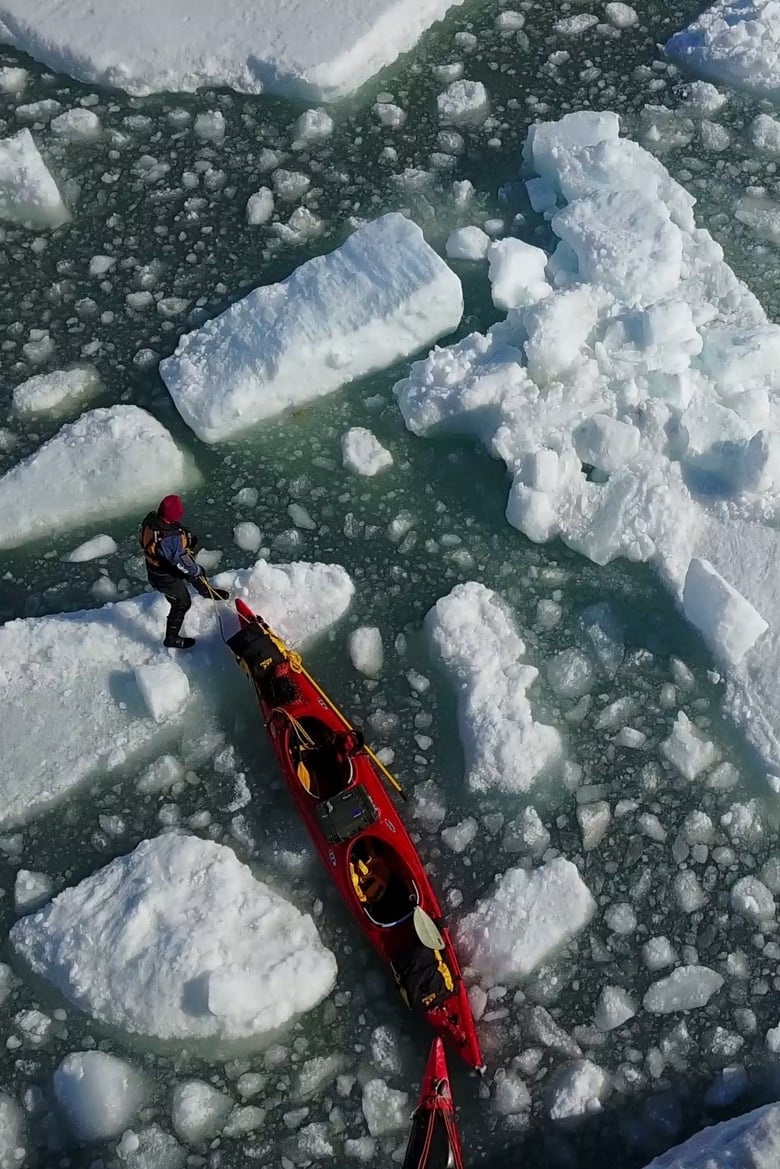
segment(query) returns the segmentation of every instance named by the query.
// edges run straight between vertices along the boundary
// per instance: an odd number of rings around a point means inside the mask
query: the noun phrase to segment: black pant
[[[166,626],[166,639],[172,639],[178,637],[186,614],[191,606],[191,600],[188,587],[189,583],[202,596],[209,597],[210,593],[201,577],[193,578],[176,577],[166,573],[154,573],[150,571],[148,575],[149,582],[153,588],[162,593],[170,603],[170,610]]]

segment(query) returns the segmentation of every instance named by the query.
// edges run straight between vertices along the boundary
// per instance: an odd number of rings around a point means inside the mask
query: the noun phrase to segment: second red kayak
[[[299,659],[246,604],[235,601],[242,628],[227,642],[253,683],[272,746],[294,800],[325,866],[363,933],[391,969],[407,1006],[424,1016],[439,1034],[450,1040],[470,1067],[483,1071],[483,1061],[469,1000],[452,942],[430,880],[380,775],[396,784],[362,738],[308,674]]]
[[[419,1105],[414,1115],[402,1169],[464,1169],[461,1145],[455,1117],[455,1111],[443,1044],[437,1037],[432,1044],[421,1089]]]

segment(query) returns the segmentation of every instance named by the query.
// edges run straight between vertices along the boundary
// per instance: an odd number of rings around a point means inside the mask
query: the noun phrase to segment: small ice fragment
[[[247,223],[251,226],[261,226],[270,220],[274,211],[274,195],[270,188],[263,186],[249,197],[246,206],[246,215]]]
[[[478,835],[478,824],[475,818],[468,817],[456,825],[442,831],[441,838],[444,844],[454,852],[462,854]]]
[[[620,935],[628,935],[634,932],[637,926],[637,920],[635,911],[629,902],[616,902],[609,906],[605,913],[605,921],[609,929],[613,932]]]
[[[190,1080],[176,1084],[173,1092],[171,1108],[171,1122],[178,1137],[187,1144],[197,1147],[205,1140],[217,1135],[233,1105],[231,1097],[201,1080]]]
[[[638,23],[639,19],[638,15],[634,8],[629,5],[618,0],[611,0],[605,6],[605,14],[610,23],[616,27],[621,29],[630,27]]]
[[[601,1101],[607,1090],[608,1084],[607,1074],[590,1060],[581,1060],[565,1066],[553,1074],[548,1083],[547,1092],[549,1103],[549,1115],[552,1120],[566,1120],[599,1112],[602,1108]]]
[[[21,869],[17,873],[14,888],[14,905],[17,913],[29,913],[39,908],[51,898],[53,883],[50,877],[44,873]]]
[[[605,986],[602,990],[594,1017],[595,1026],[603,1031],[611,1031],[621,1026],[637,1014],[637,1007],[632,998],[626,990],[618,986]]]
[[[748,600],[729,584],[707,560],[695,557],[689,563],[683,591],[683,605],[686,616],[700,631],[713,652],[724,658],[729,665],[736,666],[754,644],[768,629],[768,624]]]
[[[109,556],[117,551],[117,543],[111,536],[100,534],[84,542],[62,557],[63,561],[71,563],[81,563]]]
[[[81,1141],[102,1141],[117,1137],[126,1129],[143,1101],[143,1087],[140,1075],[130,1064],[102,1051],[91,1050],[69,1054],[57,1067],[53,1077],[54,1092],[59,1106],[73,1134]]]
[[[697,1009],[706,1005],[723,984],[723,978],[719,974],[707,967],[699,965],[680,966],[665,978],[653,983],[645,995],[643,1002],[644,1008],[651,1013],[662,1014],[683,1010]]]
[[[471,261],[481,261],[486,257],[490,241],[488,235],[477,226],[469,225],[457,229],[450,233],[445,244],[445,253],[449,259]]]
[[[589,852],[596,848],[604,837],[611,821],[611,812],[609,804],[605,801],[597,801],[593,803],[578,806],[576,814],[581,831],[584,851]]]
[[[703,739],[697,729],[683,712],[679,711],[670,735],[661,745],[662,754],[680,773],[686,779],[691,781],[718,759],[719,751],[715,744]]]
[[[251,521],[243,521],[234,526],[234,538],[235,542],[240,549],[249,552],[257,552],[261,546],[263,538],[262,533],[258,525]]]
[[[375,1138],[388,1135],[405,1128],[408,1122],[408,1095],[404,1092],[389,1088],[383,1079],[377,1078],[367,1082],[363,1088],[362,1107],[370,1135]]]
[[[677,955],[668,938],[662,935],[648,939],[642,946],[642,960],[649,971],[655,971],[674,964],[677,959]]]
[[[65,112],[56,117],[51,121],[50,128],[54,134],[71,142],[80,143],[95,141],[101,135],[101,124],[97,115],[91,109],[77,108]]]
[[[195,135],[202,140],[214,142],[220,142],[224,138],[226,125],[224,116],[220,110],[199,113],[195,118],[194,127]]]
[[[437,107],[439,122],[444,125],[479,125],[485,120],[488,110],[488,94],[482,82],[461,79],[453,82],[437,98]]]
[[[356,629],[351,633],[349,641],[349,651],[351,660],[355,669],[369,677],[375,677],[380,674],[383,666],[384,657],[381,633],[378,627],[363,626]]]
[[[135,675],[138,686],[149,713],[156,723],[160,724],[177,715],[189,699],[190,689],[188,679],[182,668],[172,661],[162,661],[135,668]]]
[[[591,662],[578,648],[572,647],[558,653],[546,663],[546,674],[550,686],[560,698],[575,699],[590,692],[595,679],[595,672]]]
[[[748,875],[736,881],[732,887],[730,897],[732,908],[748,920],[758,924],[775,920],[775,901],[771,890],[761,881],[753,875]]]
[[[379,441],[371,431],[363,427],[351,427],[342,437],[342,461],[345,468],[355,474],[372,477],[393,463],[393,456]]]
[[[334,127],[333,118],[324,110],[319,108],[306,110],[297,120],[294,127],[294,138],[309,142],[319,142],[324,140],[332,134]]]

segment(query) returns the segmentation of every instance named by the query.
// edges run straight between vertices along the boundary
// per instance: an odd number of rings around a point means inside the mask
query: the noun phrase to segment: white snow
[[[727,665],[736,666],[752,646],[769,628],[768,624],[748,601],[705,559],[692,558],[686,574],[683,592],[683,606],[687,619],[699,629],[713,652],[722,657]]]
[[[483,83],[460,79],[451,83],[437,98],[437,108],[439,121],[443,125],[451,126],[478,125],[486,118],[488,110],[488,95]]]
[[[71,216],[29,130],[24,128],[12,137],[0,140],[0,219],[41,228],[55,228],[69,221]],[[0,8],[0,22],[3,12]]]
[[[272,217],[274,210],[274,195],[270,188],[263,186],[249,197],[246,207],[246,213],[247,223],[252,226],[258,226],[266,223]]]
[[[426,243],[418,226],[398,213],[390,213],[361,227],[337,251],[307,261],[282,283],[259,288],[202,327],[182,337],[173,356],[160,363],[160,372],[183,418],[206,443],[227,439],[260,421],[332,391],[362,375],[407,356],[456,327],[463,312],[462,290],[457,276]]]
[[[161,646],[168,603],[156,593],[147,594],[94,610],[6,622],[0,629],[0,702],[3,712],[4,764],[0,778],[0,826],[18,823],[65,796],[72,789],[89,778],[108,778],[115,769],[138,757],[155,758],[165,747],[178,746],[184,724],[198,731],[186,741],[195,748],[200,734],[214,726],[215,696],[235,685],[247,703],[253,700],[217,633],[212,602],[195,596],[184,629],[199,638],[195,652],[175,660],[189,680],[191,695],[184,714],[158,725],[149,716],[136,683],[135,669],[172,660]],[[352,598],[353,586],[347,573],[339,566],[316,564],[271,565],[261,560],[248,569],[220,574],[214,582],[246,600],[295,648],[317,635],[344,614]],[[223,615],[227,636],[231,631],[228,617]]]
[[[55,1070],[53,1080],[54,1093],[59,1107],[74,1136],[81,1141],[100,1141],[119,1136],[128,1126],[143,1102],[144,1091],[141,1076],[133,1067],[124,1061],[104,1052],[92,1050],[70,1053]]]
[[[608,1088],[608,1078],[605,1072],[591,1061],[586,1059],[566,1065],[558,1070],[550,1079],[547,1089],[550,1118],[557,1121],[571,1120],[578,1117],[600,1112],[602,1107],[601,1101]]]
[[[383,1079],[377,1078],[368,1081],[363,1087],[362,1108],[370,1135],[375,1138],[385,1136],[407,1127],[409,1114],[409,1098],[407,1093],[390,1088]]]
[[[495,788],[510,792],[527,792],[542,773],[562,759],[563,747],[558,730],[536,721],[526,692],[539,675],[537,669],[523,661],[527,651],[510,614],[495,593],[476,581],[456,585],[446,597],[441,598],[425,617],[424,627],[432,653],[439,659],[456,686],[458,697],[458,724],[466,761],[467,781],[472,790],[482,792]]]
[[[309,0],[292,12],[276,0],[255,0],[249,7],[241,0],[226,0],[217,6],[204,0],[135,0],[129,9],[118,10],[113,0],[71,0],[52,11],[50,0],[0,0],[0,17],[5,39],[56,71],[67,73],[84,83],[122,89],[135,95],[227,87],[246,93],[273,92],[289,98],[330,101],[349,94],[415,44],[421,34],[461,0]]]
[[[575,937],[590,921],[596,906],[575,865],[562,858],[557,858],[531,871],[521,868],[507,870],[492,889],[463,920],[458,927],[458,937],[470,965],[478,974],[495,982],[516,982],[529,974]]]
[[[97,1021],[133,1033],[165,1040],[254,1038],[272,1031],[315,1005],[332,990],[336,975],[336,959],[321,945],[314,923],[271,888],[257,881],[229,848],[194,836],[167,834],[142,844],[60,895],[43,910],[16,923],[10,934],[14,947],[36,974],[47,977],[68,1000]]]
[[[185,672],[175,661],[162,661],[136,667],[135,672],[136,681],[142,697],[150,716],[156,723],[160,724],[181,714],[190,694],[189,681]]]
[[[93,111],[83,108],[73,108],[53,118],[50,124],[50,129],[54,134],[71,142],[80,143],[95,141],[101,135],[101,124],[99,118]]]
[[[489,264],[489,277],[493,302],[497,308],[505,310],[525,308],[537,303],[552,293],[552,289],[546,278],[547,254],[541,249],[514,238],[507,238],[490,243],[487,253]]]
[[[483,260],[487,255],[490,239],[482,229],[473,225],[469,225],[457,229],[450,233],[445,243],[445,252],[448,258],[456,260],[479,261]]]
[[[708,1003],[713,994],[717,992],[723,984],[723,978],[716,972],[707,967],[699,965],[687,965],[679,967],[666,977],[652,984],[644,996],[643,1003],[644,1009],[652,1013],[661,1014],[700,1008]]]
[[[345,468],[355,474],[372,477],[393,463],[393,458],[390,452],[385,448],[371,431],[363,427],[351,427],[342,437],[342,461]]]
[[[34,375],[14,388],[12,399],[13,410],[19,417],[32,419],[44,414],[60,415],[82,406],[102,390],[102,382],[94,366],[86,365],[64,370],[60,370]]]
[[[701,734],[688,718],[683,711],[679,711],[670,736],[661,743],[661,752],[686,780],[692,781],[703,771],[719,758],[719,752],[715,744],[704,739]]]
[[[174,1130],[179,1138],[187,1144],[197,1146],[203,1141],[216,1135],[234,1105],[231,1097],[201,1080],[189,1080],[175,1085],[171,1105],[171,1119]]]
[[[551,292],[533,305],[509,309],[506,320],[416,362],[394,389],[408,428],[421,435],[447,431],[474,435],[508,467],[512,480],[506,510],[507,520],[535,542],[560,538],[599,565],[621,556],[653,565],[681,605],[690,561],[707,561],[733,590],[707,609],[715,651],[727,666],[726,708],[775,772],[780,766],[780,629],[772,616],[780,611],[780,584],[772,570],[780,489],[780,327],[769,323],[758,301],[725,263],[721,247],[693,219],[693,199],[654,156],[620,135],[615,113],[587,111],[532,125],[523,155],[558,206],[550,221],[559,241],[544,270]],[[701,97],[708,110],[715,99],[707,91]],[[756,641],[762,618],[770,626]]]
[[[74,422],[66,425],[50,440],[0,478],[0,548],[15,547],[68,527],[84,524],[93,517],[110,518],[157,503],[162,496],[197,482],[198,475],[187,456],[177,447],[166,428],[147,412],[132,405],[118,405],[87,412]]]
[[[369,677],[377,677],[382,671],[384,656],[381,632],[378,627],[368,626],[362,626],[352,631],[349,640],[349,650],[350,658],[355,669]]]
[[[674,1147],[653,1160],[645,1169],[764,1169],[768,1169],[780,1160],[780,1105],[772,1103],[702,1130],[683,1143]]]
[[[762,96],[772,97],[780,88],[780,9],[775,0],[718,0],[703,12],[690,26],[671,37],[666,46],[667,55],[687,69],[728,86],[745,89]]]

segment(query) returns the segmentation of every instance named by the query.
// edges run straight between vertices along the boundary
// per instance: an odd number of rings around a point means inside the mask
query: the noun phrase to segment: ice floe
[[[465,756],[468,783],[475,792],[493,788],[514,792],[527,792],[543,772],[563,759],[563,744],[556,728],[536,721],[526,692],[538,676],[538,669],[522,661],[527,651],[505,606],[493,591],[474,581],[457,585],[446,597],[441,598],[425,617],[425,631],[433,652],[442,663],[458,689],[458,724]]]
[[[757,1169],[761,1166],[771,1166],[780,1161],[780,1105],[772,1103],[703,1130],[653,1160],[645,1169],[744,1169]]]
[[[75,1137],[80,1141],[100,1141],[119,1136],[126,1129],[143,1102],[144,1090],[141,1075],[128,1063],[105,1052],[91,1050],[71,1053],[56,1068],[53,1078],[54,1093],[59,1107]]]
[[[103,519],[157,503],[162,496],[198,481],[198,474],[188,456],[178,448],[167,429],[149,413],[133,405],[118,405],[87,412],[74,422],[64,426],[54,437],[0,478],[0,548],[15,547],[71,526],[83,524],[98,514]]]
[[[122,89],[133,94],[225,87],[252,94],[268,91],[292,98],[332,100],[349,93],[413,46],[422,33],[461,0],[311,0],[293,13],[275,0],[258,0],[249,7],[240,0],[227,0],[217,7],[204,0],[136,0],[130,9],[119,11],[111,0],[73,0],[53,11],[48,0],[0,0],[0,23],[5,39],[53,69],[87,83]]]
[[[506,511],[508,521],[538,543],[558,537],[600,565],[618,556],[653,564],[727,669],[726,708],[772,765],[780,767],[780,707],[775,679],[780,671],[780,629],[771,623],[780,606],[780,589],[772,565],[780,503],[780,327],[769,323],[758,301],[725,263],[721,247],[693,219],[693,199],[645,149],[620,136],[617,115],[587,111],[532,126],[524,151],[526,164],[546,186],[547,217],[560,240],[542,275],[550,291],[535,303],[509,309],[505,321],[417,361],[395,390],[407,426],[418,435],[443,429],[476,435],[507,467],[512,478]],[[511,284],[514,251],[506,250],[504,279]],[[524,280],[522,252],[517,252],[518,280]]]
[[[710,999],[721,987],[724,981],[721,975],[707,967],[699,965],[679,966],[668,976],[652,984],[644,996],[643,1003],[644,1009],[652,1013],[663,1014],[679,1011],[697,1009],[706,1005]]]
[[[233,1106],[231,1097],[201,1080],[189,1080],[176,1085],[173,1094],[171,1110],[171,1119],[174,1130],[179,1138],[188,1144],[198,1146],[203,1140],[213,1137],[222,1126]]]
[[[483,979],[499,982],[517,982],[532,972],[561,947],[569,942],[588,924],[596,908],[594,900],[574,864],[562,858],[557,858],[531,871],[521,868],[510,869],[497,881],[496,885],[458,925],[458,938],[471,967]]]
[[[177,747],[187,720],[200,729],[214,725],[212,695],[228,684],[236,669],[216,630],[212,603],[195,597],[184,628],[200,638],[196,651],[174,663],[190,686],[190,700],[180,713],[158,724],[149,714],[137,682],[136,669],[174,664],[161,644],[168,604],[160,595],[150,593],[95,610],[11,621],[0,628],[0,699],[3,709],[4,765],[0,782],[2,827],[28,819],[92,776],[108,775],[132,759],[157,752],[167,744]],[[218,575],[215,582],[248,600],[288,642],[299,647],[342,616],[350,604],[354,587],[347,573],[339,566],[301,563],[273,566],[261,560],[250,568]]]
[[[86,365],[34,375],[14,388],[12,399],[13,412],[23,419],[33,419],[46,414],[57,416],[81,406],[102,391],[102,383],[96,369],[92,366]]]
[[[772,97],[780,88],[780,9],[774,0],[718,0],[690,25],[670,38],[665,49],[670,57],[690,70],[723,84],[749,90],[758,94]]]
[[[260,1038],[313,1007],[332,990],[336,975],[336,959],[321,943],[312,920],[253,875],[228,847],[194,837],[171,833],[142,843],[131,853],[118,859],[57,896],[44,910],[18,921],[10,933],[14,948],[36,973],[50,980],[67,999],[92,1018],[128,1032],[164,1040]]]
[[[457,276],[426,243],[418,226],[396,212],[360,227],[338,250],[305,262],[280,284],[260,287],[197,330],[182,337],[174,355],[160,363],[160,372],[183,418],[205,442],[219,442],[265,419],[327,393],[361,376],[411,354],[456,327],[463,312],[462,290]]]
[[[344,467],[355,474],[372,477],[393,463],[393,456],[379,441],[371,431],[363,427],[352,427],[342,437],[342,459]]]
[[[0,220],[26,224],[34,227],[55,228],[69,221],[71,217],[54,179],[48,169],[29,130],[24,128],[10,138],[0,139]]]

